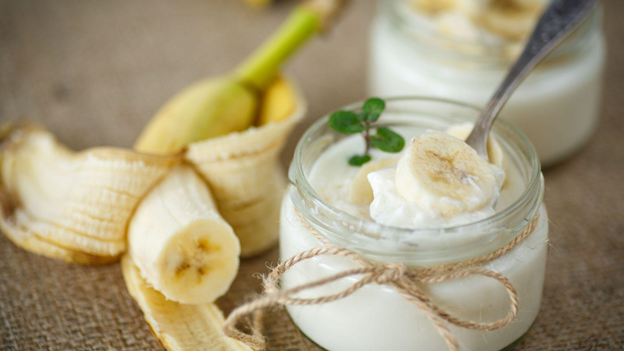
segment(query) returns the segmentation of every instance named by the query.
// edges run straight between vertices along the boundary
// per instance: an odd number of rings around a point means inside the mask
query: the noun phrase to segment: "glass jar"
[[[522,337],[531,326],[539,311],[546,265],[548,229],[547,215],[542,200],[544,186],[539,162],[534,149],[526,137],[508,122],[497,122],[493,130],[512,166],[518,169],[524,192],[512,205],[491,217],[478,222],[450,228],[409,230],[386,226],[350,215],[337,209],[320,197],[310,184],[308,177],[314,164],[322,153],[345,136],[336,133],[327,126],[327,115],[310,127],[299,142],[289,172],[291,186],[283,201],[280,225],[280,257],[284,260],[306,250],[322,245],[304,225],[303,220],[336,246],[347,248],[369,259],[383,263],[403,263],[410,267],[422,267],[463,261],[482,256],[503,247],[523,231],[531,220],[539,213],[539,221],[534,231],[523,244],[482,266],[505,275],[517,289],[519,300],[519,314],[512,324],[494,331],[471,330],[450,326],[450,330],[457,339],[462,350],[500,350]],[[425,315],[390,287],[383,285],[367,285],[350,296],[327,304],[287,307],[288,312],[299,329],[312,340],[325,349],[335,351],[373,351],[447,350],[446,344]],[[499,283],[487,278],[473,276],[422,287],[433,301],[456,317],[479,322],[490,322],[504,317],[509,311],[509,297]],[[461,103],[432,98],[414,98],[388,99],[381,121],[395,128],[412,128],[445,130],[449,125],[476,120],[479,109]],[[283,276],[282,287],[287,289],[357,267],[357,263],[345,257],[319,256],[295,265]],[[345,289],[358,280],[354,276],[302,293],[298,297],[313,298],[336,293]],[[361,103],[344,108],[358,109]]]
[[[484,106],[506,74],[508,69],[520,52],[522,44],[518,42],[484,43],[475,41],[459,40],[434,32],[409,18],[404,0],[380,0],[380,9],[371,31],[368,85],[370,95],[382,96],[426,95],[462,101],[479,106]],[[543,165],[550,165],[565,158],[581,148],[593,134],[599,116],[601,101],[602,78],[605,65],[606,47],[602,29],[602,9],[600,9],[567,40],[542,62],[519,87],[503,109],[501,116],[513,123],[528,136],[536,148]]]

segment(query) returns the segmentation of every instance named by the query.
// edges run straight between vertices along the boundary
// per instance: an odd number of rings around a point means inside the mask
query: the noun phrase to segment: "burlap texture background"
[[[42,122],[73,148],[104,144],[130,146],[144,124],[166,98],[198,78],[223,73],[248,54],[287,15],[291,4],[281,3],[268,12],[253,11],[237,0],[125,1],[90,1],[68,0],[57,1],[0,0],[0,122],[24,117]],[[604,112],[596,135],[587,148],[572,159],[546,171],[546,201],[552,223],[550,255],[542,311],[533,329],[517,350],[624,350],[624,151],[624,1],[605,0],[606,30],[609,41],[609,62],[606,78]],[[70,265],[23,252],[0,235],[0,350],[162,350],[142,319],[141,313],[125,290],[119,266],[93,267]],[[364,97],[368,27],[374,12],[374,1],[356,0],[335,30],[328,37],[309,46],[289,65],[288,72],[297,78],[306,93],[311,106],[308,118],[295,132],[282,160],[288,162],[295,142],[307,125],[324,113]],[[245,261],[230,294],[218,302],[227,313],[260,287],[252,273],[266,271],[266,264],[277,260],[277,249],[261,257]],[[283,311],[269,315],[267,323],[272,350],[317,350],[297,331]]]

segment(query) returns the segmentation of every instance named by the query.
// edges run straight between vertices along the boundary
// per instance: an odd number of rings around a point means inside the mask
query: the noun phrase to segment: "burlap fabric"
[[[242,58],[285,17],[291,5],[282,3],[269,12],[254,11],[235,0],[129,1],[56,1],[0,0],[0,122],[25,117],[42,122],[58,135],[60,140],[76,148],[102,144],[130,146],[143,125],[165,99],[195,79],[224,72]],[[546,171],[546,201],[551,221],[551,249],[542,310],[533,329],[517,350],[624,350],[624,148],[624,1],[605,0],[606,29],[610,46],[603,115],[597,134],[588,147],[574,158]],[[67,264],[23,252],[0,235],[0,350],[161,350],[124,287],[119,266],[91,267]],[[289,160],[295,140],[314,119],[331,110],[364,97],[368,26],[375,10],[372,0],[355,1],[332,35],[307,47],[290,65],[288,72],[298,79],[310,102],[310,116],[295,132],[283,159]],[[230,293],[218,303],[227,312],[258,289],[261,283],[251,275],[256,272],[267,273],[266,263],[276,263],[278,251],[274,250],[261,257],[245,261]],[[318,350],[297,331],[284,311],[267,315],[267,332],[272,350]]]

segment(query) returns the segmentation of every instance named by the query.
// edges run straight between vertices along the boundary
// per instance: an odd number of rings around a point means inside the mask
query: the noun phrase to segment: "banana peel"
[[[81,152],[75,152],[60,144],[52,134],[35,124],[10,127],[5,133],[0,150],[0,197],[2,212],[0,216],[0,227],[10,240],[22,248],[43,255],[68,261],[89,264],[103,264],[117,261],[126,250],[126,228],[137,205],[155,184],[168,173],[171,167],[181,159],[178,155],[165,157],[141,154],[122,149],[104,147],[88,149]]]
[[[184,155],[185,160],[194,165],[199,173],[208,183],[222,216],[233,228],[241,243],[241,257],[251,257],[262,253],[274,246],[277,240],[279,228],[279,208],[287,182],[279,165],[279,156],[294,126],[304,117],[307,110],[307,103],[297,86],[290,80],[286,80],[289,91],[284,93],[283,85],[277,89],[282,92],[268,96],[267,104],[283,104],[283,107],[267,109],[265,124],[237,133],[232,133],[225,136],[191,144]]]
[[[145,319],[154,335],[168,351],[252,351],[249,347],[233,339],[229,338],[223,334],[222,327],[224,320],[222,313],[215,304],[211,303],[193,305],[181,304],[167,299],[145,281],[129,256],[124,256],[121,263],[124,280],[129,293],[137,303],[144,314]]]

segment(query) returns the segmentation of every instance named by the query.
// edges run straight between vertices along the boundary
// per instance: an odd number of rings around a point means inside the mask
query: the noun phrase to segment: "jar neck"
[[[524,46],[524,41],[518,41],[502,40],[496,43],[486,43],[481,41],[464,39],[450,36],[417,23],[407,15],[404,6],[400,6],[406,0],[380,0],[379,19],[392,37],[408,50],[437,63],[441,63],[460,68],[480,68],[506,70],[516,59],[520,54]],[[574,55],[585,50],[593,44],[601,33],[602,27],[603,9],[601,5],[588,20],[578,28],[575,32],[541,62],[545,65]]]
[[[311,185],[308,178],[316,161],[324,151],[343,138],[328,127],[326,116],[311,126],[298,143],[288,175],[293,185],[289,193],[295,207],[305,221],[319,233],[337,246],[349,249],[373,260],[384,262],[402,262],[412,266],[425,266],[463,261],[492,252],[511,241],[524,229],[539,210],[543,194],[543,181],[537,156],[530,142],[513,126],[504,122],[497,123],[493,131],[509,158],[509,162],[518,169],[525,185],[524,193],[512,205],[491,217],[477,222],[455,227],[441,228],[406,229],[386,226],[347,214],[321,198]],[[394,98],[387,100],[382,123],[397,129],[411,127],[443,130],[453,124],[474,121],[480,110],[468,105],[439,99],[419,98]],[[362,104],[355,104],[344,109],[357,110]]]

